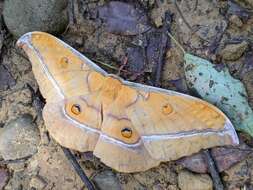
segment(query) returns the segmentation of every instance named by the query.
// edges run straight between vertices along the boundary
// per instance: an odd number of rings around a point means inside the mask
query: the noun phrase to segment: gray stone
[[[181,190],[212,190],[213,188],[213,184],[211,179],[209,175],[205,174],[194,174],[185,170],[184,170],[180,172],[178,176],[178,185]]]
[[[227,45],[221,52],[221,55],[224,60],[233,61],[239,59],[243,54],[247,48],[248,47],[248,43],[245,41],[242,42],[238,44],[231,44]]]
[[[37,190],[41,190],[45,188],[47,184],[46,182],[42,177],[38,176],[34,176],[31,180],[30,182],[30,186],[31,188],[35,188]]]
[[[29,115],[23,115],[23,116],[17,119],[10,122],[5,126],[1,132],[0,139],[0,153],[2,157],[6,160],[13,160],[22,158],[33,155],[37,152],[37,147],[40,141],[39,131],[37,127],[32,123],[32,117]]]
[[[233,15],[229,17],[229,22],[233,25],[238,27],[242,27],[243,25],[243,23],[241,19],[239,19],[241,18],[236,15]]]
[[[93,179],[94,182],[97,187],[101,190],[109,190],[107,189],[114,190],[118,190],[122,189],[120,185],[119,181],[116,176],[113,172],[109,170],[105,170],[100,173],[97,174]]]
[[[27,32],[34,31],[44,31],[50,33],[56,34],[60,33],[64,31],[68,23],[67,11],[66,6],[67,8],[67,0],[9,0],[4,1],[4,8],[3,12],[4,20],[8,29],[14,36],[18,37]]]
[[[2,65],[0,65],[0,91],[5,90],[6,90],[10,87],[14,85],[15,85],[15,81],[14,79],[8,70]]]

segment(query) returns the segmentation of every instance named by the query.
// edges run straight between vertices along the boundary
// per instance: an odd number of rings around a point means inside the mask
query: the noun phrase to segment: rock
[[[39,176],[36,176],[32,178],[30,182],[30,186],[31,188],[35,188],[37,190],[41,190],[45,188],[47,184],[43,178]]]
[[[0,139],[0,153],[5,160],[13,160],[22,158],[33,155],[37,152],[37,147],[40,141],[39,131],[36,127],[32,122],[32,117],[29,115],[23,115],[23,116],[17,119],[10,122],[5,126],[1,134]]]
[[[242,42],[238,44],[231,44],[226,46],[221,52],[222,53],[220,53],[223,59],[229,61],[233,61],[239,59],[243,54],[247,48],[248,47],[248,43],[245,41]]]
[[[116,176],[113,172],[109,170],[105,170],[97,174],[93,179],[94,182],[97,187],[101,190],[109,190],[107,189],[114,190],[120,190],[121,188],[119,181]]]
[[[246,183],[251,179],[252,163],[252,161],[248,159],[244,161],[237,164],[231,168],[225,171],[223,178],[223,182],[224,180],[228,186],[242,186]]]
[[[184,170],[180,172],[178,176],[178,185],[181,190],[212,190],[213,188],[213,184],[211,178],[206,174],[194,174],[190,172]]]
[[[6,90],[10,87],[14,85],[15,85],[15,81],[14,79],[6,68],[2,65],[0,65],[0,91],[2,90]]]
[[[33,179],[29,180],[28,185],[29,186],[23,189],[35,189],[40,190],[36,188],[28,188],[32,186],[42,187],[44,183],[45,186],[44,190],[54,189],[57,190],[63,190],[86,189],[82,187],[85,186],[84,185],[80,178],[64,154],[60,146],[57,145],[52,142],[51,141],[50,145],[44,146],[39,146],[38,153],[31,158],[27,166],[27,170],[24,173],[28,174]],[[91,172],[90,172],[83,168],[87,176],[90,177]]]
[[[15,172],[19,171],[23,171],[25,169],[26,165],[25,161],[23,162],[19,162],[15,163],[14,161],[14,163],[10,163],[8,164],[8,168],[15,171]]]
[[[253,108],[253,71],[252,71],[250,72],[249,72],[245,74],[244,74],[242,79],[247,90],[248,94],[248,99],[249,103]]]
[[[207,41],[211,43],[218,39],[223,32],[227,26],[227,22],[216,7],[216,5],[211,1],[206,0],[198,1],[197,7],[195,3],[189,3],[186,1],[176,1],[185,19],[195,32],[191,32],[189,28],[178,13],[176,15],[176,23],[178,27],[177,35],[180,31],[182,43],[188,44],[190,47],[199,49],[203,48],[203,44],[200,39]]]
[[[4,169],[0,168],[0,189],[3,189],[6,184],[9,177],[8,172]]]
[[[161,164],[160,167],[157,167],[150,170],[148,170],[144,172],[140,172],[136,173],[133,175],[136,180],[145,187],[151,187],[158,182],[160,182],[161,185],[167,184],[171,184],[173,185],[177,184],[177,175],[172,166],[168,164]]]
[[[140,184],[140,182],[133,177],[132,174],[126,173],[118,173],[116,174],[118,179],[121,186],[121,189],[124,190],[132,189],[141,190],[145,190],[147,189],[144,185]]]
[[[244,159],[252,152],[249,146],[247,146],[243,141],[236,147],[232,146],[216,147],[212,148],[211,151],[212,158],[213,158],[216,164],[217,168],[218,171],[221,172],[228,169],[232,166]],[[199,153],[188,156],[181,159],[177,160],[177,164],[178,163],[189,170],[198,173],[207,173],[208,171],[208,166],[204,156],[203,152],[199,152]]]
[[[105,5],[98,8],[97,10],[97,14],[98,16],[105,24],[107,31],[115,34],[126,35],[135,35],[143,33],[150,29],[151,26],[149,25],[147,16],[143,10],[133,6],[132,4],[118,1],[111,1]]]
[[[169,8],[171,5],[166,1],[165,1],[159,5],[158,6],[157,8],[153,8],[151,12],[151,19],[153,23],[154,23],[156,27],[161,27],[163,25],[163,21],[165,17],[165,13]]]
[[[243,25],[243,23],[241,19],[236,15],[233,15],[229,17],[229,19],[230,23],[238,27],[242,27]]]
[[[249,10],[245,8],[233,1],[228,1],[228,6],[227,15],[228,17],[234,15],[238,16],[243,22],[247,22],[248,18],[249,19],[251,14]]]
[[[16,172],[12,173],[12,174],[7,184],[4,188],[4,190],[20,190],[25,189],[22,187],[25,187],[29,180],[29,177],[22,171],[18,172]],[[24,188],[27,189],[29,188]]]
[[[67,0],[39,0],[41,1],[35,0],[6,0],[4,3],[4,7],[3,14],[6,26],[9,30],[14,36],[18,37],[27,32],[34,31],[43,31],[55,34],[58,34],[64,31],[68,23],[67,10],[66,11],[67,4]]]
[[[248,9],[253,9],[253,1],[251,0],[235,0],[235,3],[237,3],[243,7],[247,8]]]

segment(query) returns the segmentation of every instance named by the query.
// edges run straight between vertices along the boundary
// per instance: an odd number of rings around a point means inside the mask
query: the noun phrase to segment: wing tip
[[[18,47],[19,47],[23,48],[25,44],[26,45],[29,45],[30,43],[31,38],[32,34],[32,32],[29,32],[23,35],[18,39],[16,43]]]
[[[233,125],[229,119],[227,119],[225,123],[224,128],[227,134],[230,135],[230,136],[232,140],[233,145],[239,145],[239,139],[237,134]]]

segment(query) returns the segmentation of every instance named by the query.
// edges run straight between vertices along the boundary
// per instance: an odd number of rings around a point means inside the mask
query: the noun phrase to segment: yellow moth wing
[[[42,94],[46,99],[47,103],[43,111],[43,116],[47,128],[52,136],[62,145],[80,151],[91,151],[107,165],[119,171],[126,172],[142,171],[158,165],[163,161],[175,160],[181,157],[195,153],[202,149],[218,146],[238,144],[238,138],[231,123],[227,117],[213,105],[196,98],[172,91],[139,84],[126,81],[116,76],[108,74],[84,56],[60,40],[48,34],[41,32],[33,32],[25,35],[19,40],[18,44],[23,47],[32,63],[34,74],[38,82]]]
[[[77,56],[75,50],[66,47],[63,43],[52,36],[42,32],[36,32],[32,33],[28,33],[19,43],[27,53],[30,59],[32,64],[35,77],[38,82],[39,86],[43,96],[49,101],[54,101],[59,100],[59,97],[64,98],[75,96],[88,94],[94,85],[96,90],[102,85],[105,72],[101,69],[100,73],[95,73],[87,58],[81,56]],[[89,89],[88,81],[91,81],[91,89]],[[94,74],[97,77],[93,77]]]

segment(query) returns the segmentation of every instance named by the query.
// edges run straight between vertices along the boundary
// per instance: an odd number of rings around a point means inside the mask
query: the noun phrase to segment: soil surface
[[[43,6],[35,3],[38,1],[30,0],[33,4],[19,6],[10,0],[1,0],[0,9],[2,16],[0,20],[0,141],[0,189],[13,190],[75,190],[86,189],[84,185],[64,155],[61,148],[50,136],[46,130],[41,113],[44,103],[31,69],[31,65],[27,57],[15,44],[22,32],[40,30],[52,33],[82,53],[110,73],[119,74],[122,78],[139,83],[143,83],[194,95],[187,89],[183,66],[183,54],[179,47],[167,36],[169,30],[186,51],[207,59],[218,66],[224,66],[228,68],[233,77],[239,79],[247,89],[249,105],[253,106],[253,0],[224,0],[220,1],[212,0],[183,0],[177,1],[149,0],[128,1],[82,0],[70,0],[61,7],[57,0],[51,1],[43,0]],[[197,173],[196,166],[185,168],[186,165],[176,161],[163,163],[159,166],[144,172],[129,174],[119,173],[106,166],[90,153],[73,152],[86,173],[98,189],[107,190],[205,190],[214,189],[213,181],[204,165],[201,173]],[[243,147],[247,147],[247,152],[226,152],[235,163],[224,168],[219,173],[225,188],[229,190],[253,190],[253,156],[252,152],[253,140],[248,134],[238,133]],[[31,14],[36,14],[32,6],[38,7],[38,15],[43,19],[37,18],[32,25]],[[62,15],[64,20],[59,19]],[[29,0],[24,1],[29,4]]]

